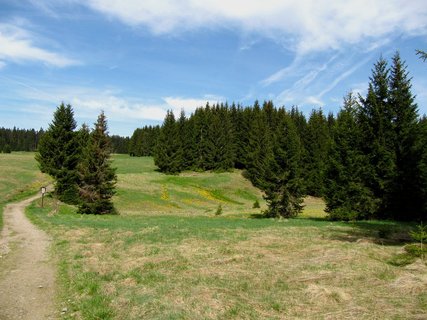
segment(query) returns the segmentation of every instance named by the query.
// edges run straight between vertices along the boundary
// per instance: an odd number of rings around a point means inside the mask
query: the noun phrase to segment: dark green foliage
[[[274,157],[272,147],[272,136],[269,128],[267,124],[267,118],[256,100],[253,109],[246,109],[247,114],[248,113],[251,120],[249,124],[248,139],[245,149],[245,156],[246,154],[245,165],[248,176],[254,185],[264,190],[270,187],[266,178],[271,176],[271,172],[268,171],[272,169],[270,162],[274,161]]]
[[[81,200],[79,204],[79,213],[88,214],[108,214],[115,213],[114,207],[111,199],[115,192],[115,186],[117,179],[114,168],[111,167],[111,162],[110,158],[111,150],[111,142],[107,130],[107,122],[103,111],[99,116],[94,129],[90,134],[88,143],[84,149],[82,159],[78,167],[79,178],[79,192]]]
[[[324,194],[330,218],[334,220],[350,220],[371,218],[378,209],[378,203],[373,196],[372,192],[364,183],[363,177],[367,166],[366,158],[360,149],[360,145],[362,144],[360,128],[357,121],[357,117],[360,107],[356,99],[350,94],[344,98],[344,107],[338,114],[334,125],[331,131],[333,139],[329,154],[326,172]]]
[[[402,62],[398,53],[393,56],[393,62],[389,81],[390,93],[388,102],[392,115],[392,132],[394,144],[393,147],[393,156],[395,160],[395,172],[393,180],[387,191],[387,196],[385,206],[387,211],[395,218],[401,220],[410,220],[414,218],[421,218],[420,213],[422,211],[423,201],[421,191],[421,184],[419,168],[420,151],[417,144],[419,137],[418,115],[417,106],[414,101],[414,97],[411,92],[411,84],[404,62]]]
[[[113,153],[122,154],[127,154],[129,151],[129,141],[130,141],[129,137],[122,137],[117,135],[113,135],[110,137],[112,146],[112,151]]]
[[[76,124],[73,111],[70,105],[66,106],[62,103],[57,109],[54,114],[54,118],[48,129],[39,142],[38,151],[36,155],[36,159],[42,172],[49,174],[55,181],[55,192],[59,199],[67,203],[74,204],[78,202],[78,193],[77,186],[78,178],[76,169],[81,156],[81,149],[77,133],[75,132]]]
[[[181,140],[179,136],[179,130],[174,115],[172,111],[168,111],[162,127],[155,147],[154,160],[160,171],[167,173],[174,174],[178,173],[182,170],[183,156],[183,149],[181,144]]]
[[[366,98],[360,97],[360,106],[350,95],[338,116],[332,131],[333,139],[326,179],[325,196],[330,217],[334,219],[363,219],[376,218],[406,220],[419,220],[426,216],[426,188],[427,184],[426,147],[427,138],[424,121],[419,121],[417,108],[411,90],[411,83],[404,63],[397,52],[392,59],[392,65],[389,69],[386,61],[381,58],[374,66]]]
[[[319,196],[323,195],[324,187],[324,177],[326,169],[327,159],[331,141],[330,142],[329,123],[321,110],[313,110],[311,114],[303,135],[305,149],[304,160],[304,167],[303,176],[305,183],[306,193],[315,196]]]
[[[251,207],[255,209],[256,208],[260,208],[260,204],[258,200],[259,199],[255,200],[254,204],[253,202],[253,207]]]
[[[264,215],[270,217],[294,217],[302,210],[303,184],[301,177],[301,170],[300,166],[301,160],[301,142],[294,124],[291,118],[282,107],[278,110],[275,118],[276,122],[271,128],[273,132],[272,139],[272,156],[268,160],[265,181],[265,190],[266,194],[265,198],[269,206]]]
[[[427,59],[427,52],[426,52],[422,50],[416,50],[416,53],[420,58],[421,59],[425,62]]]
[[[11,153],[12,151],[12,150],[9,144],[6,144],[3,149],[3,153]]]
[[[218,204],[218,207],[215,213],[216,216],[222,215],[223,211],[221,203],[219,206]]]
[[[234,159],[235,167],[239,169],[245,168],[246,160],[246,156],[245,149],[248,142],[248,137],[250,118],[250,112],[246,112],[240,105],[236,105],[233,103],[230,110],[230,117],[233,129],[233,133],[234,141],[232,142],[232,146],[234,153],[235,158]]]
[[[128,143],[128,151],[131,156],[154,156],[154,150],[160,131],[160,126],[144,126],[146,127],[136,129],[133,134]]]
[[[19,129],[14,127],[13,129],[0,128],[0,150],[6,153],[5,150],[18,151],[36,151],[39,141],[41,137],[44,133],[43,128],[38,131],[32,129],[28,130],[24,129]],[[8,148],[5,147],[8,146]]]
[[[379,203],[379,208],[376,212],[380,215],[385,215],[386,207],[383,200],[386,196],[387,189],[392,182],[395,174],[395,161],[393,149],[393,142],[394,137],[392,127],[392,119],[393,115],[388,102],[389,98],[389,70],[386,61],[381,57],[374,67],[366,99],[361,99],[362,103],[359,122],[362,130],[361,135],[362,139],[365,143],[361,144],[361,150],[367,159],[363,180],[365,185],[372,191],[374,200]]]
[[[419,179],[420,181],[420,190],[421,198],[423,199],[421,212],[425,215],[419,220],[426,220],[427,216],[427,157],[427,118],[424,116],[420,121],[418,126],[419,128],[419,140],[417,144],[417,148],[420,154],[420,159],[418,164],[418,168],[420,175]]]

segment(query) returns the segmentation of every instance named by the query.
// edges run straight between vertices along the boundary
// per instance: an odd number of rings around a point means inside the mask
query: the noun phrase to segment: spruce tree
[[[109,214],[116,213],[111,199],[115,193],[115,185],[117,181],[115,170],[111,165],[110,155],[111,153],[111,142],[108,136],[107,125],[107,121],[103,111],[100,113],[94,129],[90,134],[88,144],[84,150],[82,160],[78,166],[79,178],[80,176],[79,189],[80,198],[79,207],[79,213],[86,214]]]
[[[260,108],[258,101],[255,101],[254,107],[249,111],[250,117],[249,125],[247,144],[245,147],[245,165],[248,176],[251,181],[255,186],[265,190],[268,186],[266,182],[266,177],[270,175],[267,171],[269,168],[268,164],[273,156],[271,135],[268,127],[265,113]]]
[[[268,217],[285,217],[287,218],[296,216],[302,210],[303,194],[303,183],[301,177],[301,142],[296,128],[289,115],[285,111],[282,107],[274,118],[275,122],[275,131],[272,136],[273,142],[273,156],[268,158],[265,181],[265,191],[268,208],[264,214]]]
[[[366,142],[361,140],[361,131],[358,122],[358,114],[360,106],[354,96],[350,93],[344,99],[344,105],[338,114],[331,131],[332,135],[332,144],[329,153],[325,178],[325,184],[324,195],[327,207],[326,211],[329,213],[329,217],[336,220],[349,220],[373,218],[378,209],[378,202],[373,195],[371,190],[365,184],[363,178],[364,171],[368,164],[366,162],[367,158],[362,154],[360,146]]]
[[[304,145],[305,149],[304,162],[304,181],[306,189],[306,193],[313,196],[320,196],[323,194],[324,186],[324,178],[326,167],[328,153],[330,145],[330,134],[327,120],[322,111],[323,110],[313,110],[308,121],[304,135]]]
[[[393,217],[402,220],[410,220],[417,217],[422,209],[423,198],[421,192],[421,185],[419,167],[419,163],[421,156],[420,151],[417,147],[417,143],[419,139],[417,106],[414,101],[414,97],[411,91],[411,85],[405,63],[401,61],[399,53],[397,53],[393,56],[389,83],[389,98],[388,102],[392,115],[392,123],[394,147],[395,173],[392,183],[388,186],[385,206],[387,211],[391,213]]]
[[[77,136],[75,131],[76,127],[76,123],[74,119],[74,114],[71,105],[66,106],[62,103],[55,112],[53,120],[46,132],[40,140],[37,153],[35,157],[38,162],[41,171],[51,176],[55,181],[55,192],[59,199],[67,203],[74,204],[78,202],[78,191],[77,186],[78,178],[76,169],[81,156],[81,150]]]
[[[381,57],[374,67],[370,81],[366,99],[361,98],[362,106],[359,116],[362,132],[362,141],[366,142],[360,146],[363,153],[367,158],[367,165],[365,168],[363,180],[365,185],[372,191],[375,199],[379,204],[378,217],[387,217],[385,199],[387,191],[393,181],[395,173],[395,163],[393,142],[394,138],[392,127],[392,121],[393,113],[390,107],[389,100],[389,70],[387,66],[387,62]]]
[[[427,120],[426,116],[423,116],[420,121],[418,126],[420,135],[417,145],[417,149],[419,150],[420,154],[420,160],[418,164],[418,168],[420,175],[420,192],[422,200],[422,207],[418,215],[418,220],[425,221],[427,220]]]
[[[174,115],[172,111],[168,111],[159,135],[155,149],[154,160],[160,171],[165,173],[174,174],[179,173],[182,169],[183,158],[182,147],[180,143],[179,133],[177,124]]]

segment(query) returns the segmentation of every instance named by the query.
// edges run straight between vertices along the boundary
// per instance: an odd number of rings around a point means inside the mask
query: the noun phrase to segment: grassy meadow
[[[114,157],[114,164],[118,169],[118,192],[114,199],[119,215],[109,216],[77,215],[74,207],[61,205],[57,208],[55,201],[48,197],[46,206],[42,209],[38,200],[27,209],[30,219],[50,234],[54,240],[52,252],[58,262],[59,283],[61,290],[58,300],[58,311],[67,308],[61,317],[65,319],[381,319],[424,319],[427,314],[427,266],[420,258],[401,265],[394,263],[408,241],[408,232],[413,225],[374,221],[349,223],[331,222],[324,219],[324,203],[319,199],[307,197],[305,210],[301,217],[288,220],[262,219],[260,213],[265,206],[261,193],[242,177],[241,172],[223,173],[201,173],[187,172],[177,176],[168,176],[157,172],[151,158],[135,158],[119,155]],[[35,170],[34,157],[28,155],[26,167]],[[261,209],[252,208],[255,200],[260,201]],[[220,204],[223,210],[222,216],[215,215]]]
[[[47,184],[51,181],[45,175],[41,174],[34,159],[34,153],[16,152],[9,154],[0,153],[0,229],[2,225],[2,212],[3,208],[6,203],[19,200],[24,198],[39,191],[42,186]]]
[[[41,210],[36,202],[28,211],[29,216],[55,238],[54,252],[60,260],[60,279],[62,286],[61,307],[68,307],[64,318],[77,319],[272,319],[295,318],[355,319],[368,318],[420,318],[427,314],[426,267],[420,260],[399,268],[389,262],[402,251],[410,226],[387,222],[336,223],[324,220],[324,203],[319,199],[307,198],[304,214],[298,219],[287,220],[259,219],[263,207],[262,194],[243,178],[240,171],[229,173],[201,173],[187,172],[177,176],[169,176],[156,172],[151,158],[131,158],[127,156],[115,156],[114,160],[118,170],[118,192],[114,200],[120,216],[77,216],[73,207],[61,206],[58,213],[54,213],[51,206]],[[253,202],[258,199],[262,209],[253,209]],[[219,205],[224,209],[221,216],[214,215]]]

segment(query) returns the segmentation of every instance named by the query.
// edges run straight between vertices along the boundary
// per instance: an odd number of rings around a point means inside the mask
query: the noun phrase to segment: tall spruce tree
[[[266,183],[266,177],[269,176],[268,172],[269,168],[268,164],[273,156],[271,135],[267,123],[266,115],[262,110],[259,105],[258,101],[256,101],[252,110],[250,110],[250,118],[247,144],[245,147],[245,153],[246,157],[245,161],[245,165],[249,178],[254,185],[264,190],[268,187],[268,183]]]
[[[79,186],[80,199],[79,208],[79,212],[83,214],[109,214],[116,213],[111,199],[115,192],[115,186],[117,179],[114,168],[112,168],[110,159],[111,149],[111,142],[108,136],[107,125],[107,121],[103,111],[100,113],[94,129],[90,134],[88,144],[84,150],[82,160],[78,166],[78,170],[80,179]]]
[[[417,148],[420,152],[420,160],[418,164],[418,169],[420,173],[420,190],[421,196],[423,200],[422,203],[422,207],[419,213],[418,219],[422,221],[427,221],[427,117],[423,116],[419,122],[419,126],[420,138],[418,142],[418,148]]]
[[[76,169],[81,157],[81,149],[77,135],[75,131],[76,127],[76,123],[74,119],[74,114],[71,105],[65,105],[62,103],[56,110],[53,116],[53,120],[46,132],[40,140],[37,153],[35,157],[38,162],[41,171],[51,176],[55,181],[55,192],[60,200],[70,204],[76,204],[78,201],[78,191],[77,186],[78,178]]]
[[[394,137],[392,127],[392,120],[393,114],[389,104],[389,71],[386,60],[381,57],[375,64],[372,73],[366,98],[361,98],[362,106],[359,117],[362,130],[362,140],[369,143],[362,144],[362,152],[367,158],[367,165],[364,172],[364,184],[371,190],[379,205],[377,212],[379,217],[386,217],[386,204],[384,201],[388,189],[394,178],[395,172],[395,163],[393,147]]]
[[[368,164],[366,162],[367,158],[363,155],[360,146],[366,142],[361,140],[361,131],[358,121],[358,116],[360,105],[351,93],[344,98],[344,105],[338,114],[335,122],[332,128],[332,144],[329,153],[325,178],[325,184],[324,195],[327,206],[327,210],[331,219],[342,220],[367,219],[374,216],[378,208],[378,202],[373,195],[371,190],[366,186],[363,180],[363,173]]]
[[[303,194],[303,183],[301,177],[301,142],[294,123],[291,118],[282,107],[276,114],[274,118],[275,123],[273,137],[273,156],[267,159],[267,164],[265,181],[265,198],[269,207],[265,212],[266,217],[294,217],[302,210]]]
[[[322,111],[323,110],[313,110],[308,121],[303,137],[305,150],[304,159],[304,171],[303,175],[307,194],[314,196],[320,196],[323,194],[324,186],[324,177],[326,168],[328,152],[330,147],[330,135],[328,122]]]
[[[414,97],[411,91],[411,83],[405,64],[401,59],[398,52],[393,56],[389,82],[389,95],[388,104],[392,114],[392,133],[388,136],[393,136],[394,145],[395,173],[392,183],[388,186],[385,207],[387,211],[394,218],[402,220],[410,220],[418,217],[422,209],[423,198],[421,192],[421,185],[419,167],[419,163],[421,156],[420,151],[417,147],[419,138],[418,115],[417,106],[414,101]]]
[[[183,151],[182,146],[180,142],[179,132],[177,124],[174,115],[172,111],[168,111],[159,135],[155,149],[154,159],[155,163],[159,168],[161,172],[173,174],[179,173],[182,169],[183,157]]]

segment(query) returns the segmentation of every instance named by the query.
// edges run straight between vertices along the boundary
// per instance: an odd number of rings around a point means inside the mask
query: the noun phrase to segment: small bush
[[[12,151],[10,145],[9,146],[8,144],[4,146],[3,152],[6,153],[10,154]]]
[[[424,259],[427,250],[425,244],[427,241],[427,225],[423,225],[422,221],[421,224],[416,227],[418,228],[414,231],[411,231],[410,234],[413,240],[418,241],[419,243],[418,247],[420,255],[421,258]]]
[[[328,218],[333,221],[350,221],[357,220],[358,216],[358,213],[350,209],[344,208],[338,208],[331,210],[328,214]]]
[[[407,254],[408,254],[414,257],[422,257],[426,255],[427,255],[427,250],[426,246],[422,246],[419,244],[409,244],[404,247],[404,248]]]
[[[405,253],[401,253],[394,256],[387,261],[389,264],[395,266],[400,267],[408,265],[414,262],[416,258],[409,254]]]
[[[260,204],[258,200],[258,198],[253,204],[253,208],[255,209],[256,208],[260,208]]]
[[[222,206],[221,204],[220,204],[217,209],[215,213],[216,217],[217,216],[221,215],[223,211]]]

